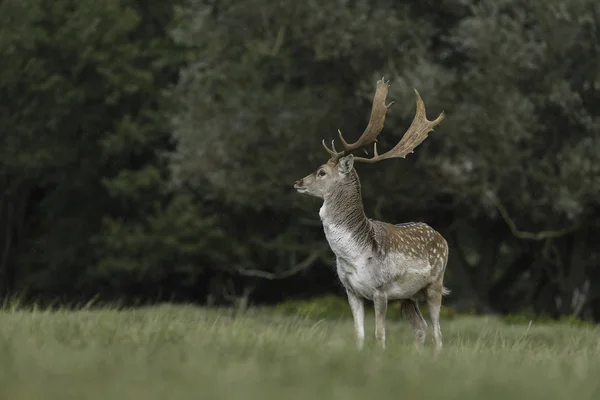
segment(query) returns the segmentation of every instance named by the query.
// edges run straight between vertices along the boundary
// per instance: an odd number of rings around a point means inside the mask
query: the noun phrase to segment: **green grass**
[[[252,310],[242,316],[235,316],[229,311],[177,306],[160,306],[150,308],[122,311],[5,311],[0,314],[0,399],[313,399],[366,399],[370,398],[439,399],[600,399],[600,329],[592,326],[558,325],[508,325],[494,318],[460,317],[442,322],[445,344],[443,352],[435,358],[429,337],[427,351],[418,355],[413,349],[412,332],[405,321],[389,321],[387,334],[388,347],[385,353],[378,350],[372,337],[373,321],[370,316],[366,326],[368,337],[363,353],[355,350],[351,320],[300,318],[268,311]]]

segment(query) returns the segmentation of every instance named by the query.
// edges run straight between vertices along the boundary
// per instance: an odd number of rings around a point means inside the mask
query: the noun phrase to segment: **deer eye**
[[[317,176],[320,177],[322,177],[326,175],[326,172],[324,170],[320,170],[317,172]]]

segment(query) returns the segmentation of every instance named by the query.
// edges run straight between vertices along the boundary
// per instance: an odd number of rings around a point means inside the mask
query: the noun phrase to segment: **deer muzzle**
[[[304,182],[304,178],[301,178],[303,179],[297,180],[294,184],[294,188],[300,193],[306,193],[307,189],[305,186]]]

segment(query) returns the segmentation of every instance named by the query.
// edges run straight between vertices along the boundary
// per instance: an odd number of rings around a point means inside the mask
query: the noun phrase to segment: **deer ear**
[[[342,174],[346,174],[350,172],[352,170],[354,161],[354,157],[351,153],[339,160],[339,170]]]

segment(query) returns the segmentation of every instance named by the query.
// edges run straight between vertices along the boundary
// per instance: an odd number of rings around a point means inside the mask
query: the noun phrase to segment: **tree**
[[[503,293],[503,310],[520,305],[534,304],[538,311],[579,314],[584,309],[571,299],[588,287],[587,303],[592,302],[599,291],[589,280],[597,259],[597,251],[586,243],[597,239],[594,228],[598,226],[599,153],[598,82],[598,6],[591,1],[560,2],[528,2],[508,0],[472,2],[470,14],[462,19],[445,39],[446,52],[460,62],[449,69],[453,77],[437,85],[442,96],[441,102],[449,105],[441,145],[431,159],[426,152],[421,159],[438,179],[436,183],[466,210],[460,217],[460,225],[473,227],[473,221],[484,219],[488,222],[478,228],[489,232],[494,259],[483,258],[484,270],[494,268],[490,278],[510,284]],[[519,260],[522,252],[534,254],[534,259],[511,268],[497,268],[506,264],[502,256]],[[438,64],[409,73],[413,81],[432,81],[430,73]],[[502,220],[513,239],[501,239],[507,234],[490,231],[494,220]],[[481,257],[485,246],[467,244],[470,238],[463,236],[457,239]],[[478,281],[475,286],[488,287],[490,283]],[[490,288],[489,295],[494,297],[494,290]]]
[[[597,6],[591,1],[560,2],[506,0],[498,1],[451,2],[343,2],[322,4],[281,2],[276,6],[254,1],[227,4],[190,1],[180,11],[175,37],[181,45],[190,47],[196,56],[183,71],[175,94],[182,102],[173,120],[179,144],[174,161],[176,177],[215,199],[235,226],[249,226],[239,237],[245,268],[287,271],[291,263],[274,253],[286,255],[296,251],[306,255],[323,243],[313,203],[291,192],[290,184],[326,159],[319,147],[321,138],[334,138],[338,127],[352,140],[367,120],[374,82],[383,75],[393,78],[389,98],[395,101],[380,140],[380,150],[393,145],[414,114],[412,87],[418,88],[432,115],[444,108],[449,118],[401,165],[394,163],[360,170],[366,207],[373,217],[392,221],[419,219],[435,224],[455,243],[456,253],[448,273],[450,280],[484,309],[504,312],[533,304],[538,312],[580,313],[594,301],[595,286],[588,284],[597,255],[587,244],[597,223],[598,176],[597,103]],[[570,297],[588,287],[587,306],[570,308]],[[315,229],[302,228],[300,220],[309,222]]]
[[[423,50],[422,40],[433,28],[426,23],[412,23],[403,9],[390,10],[390,2],[368,2],[326,3],[285,1],[274,4],[266,2],[218,2],[190,1],[180,8],[174,36],[179,44],[190,48],[195,57],[181,72],[179,83],[172,95],[180,101],[180,107],[173,117],[174,132],[179,144],[173,163],[177,181],[192,185],[219,204],[228,222],[222,222],[220,226],[228,226],[227,234],[236,242],[240,252],[237,269],[247,274],[249,270],[280,272],[292,270],[299,260],[317,261],[331,258],[319,228],[314,202],[300,197],[292,189],[293,182],[308,173],[327,157],[320,144],[322,138],[333,138],[337,128],[358,134],[358,127],[367,121],[375,81],[383,71],[381,67],[393,56],[398,64],[400,51],[408,58]]]
[[[122,288],[145,282],[145,295],[161,290],[154,279],[165,271],[196,276],[200,267],[194,263],[198,249],[207,244],[196,239],[196,249],[191,249],[190,231],[197,238],[208,231],[213,232],[211,222],[195,204],[170,186],[167,155],[173,144],[166,122],[167,103],[162,93],[173,79],[184,54],[164,34],[169,27],[171,6],[159,5],[143,8],[134,2],[110,0],[94,1],[59,0],[51,3],[40,1],[26,2],[7,1],[2,3],[3,26],[0,38],[5,63],[0,78],[0,97],[12,100],[0,112],[4,132],[2,136],[0,172],[4,185],[1,221],[5,248],[2,254],[2,295],[27,290],[34,296],[87,298],[98,293],[118,294]]]

